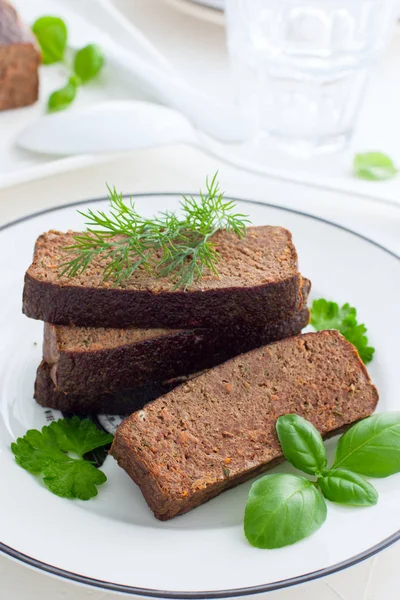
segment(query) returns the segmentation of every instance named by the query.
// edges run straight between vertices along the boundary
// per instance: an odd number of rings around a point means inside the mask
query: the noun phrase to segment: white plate
[[[400,475],[374,482],[380,493],[379,505],[365,509],[352,509],[330,505],[326,524],[314,535],[293,546],[273,551],[256,550],[247,544],[242,531],[243,512],[250,483],[244,484],[183,516],[165,523],[158,522],[152,515],[137,488],[110,456],[103,465],[109,479],[96,498],[88,502],[64,500],[52,495],[32,476],[16,465],[10,450],[10,442],[29,428],[38,428],[59,414],[41,409],[31,398],[36,366],[40,362],[42,325],[21,315],[21,296],[24,271],[30,262],[35,237],[44,230],[82,227],[82,219],[73,205],[42,212],[3,227],[0,233],[1,295],[0,328],[1,332],[0,365],[0,465],[3,490],[0,496],[0,548],[16,559],[57,575],[95,586],[128,594],[168,598],[208,598],[237,596],[273,590],[316,578],[347,567],[383,549],[400,538]],[[371,241],[340,227],[309,215],[270,205],[240,202],[239,207],[249,214],[254,224],[279,224],[291,229],[299,253],[301,271],[313,281],[313,297],[322,296],[355,305],[368,327],[371,342],[376,348],[376,356],[369,370],[381,393],[379,411],[399,410],[398,377],[398,310],[400,303],[400,263],[397,257]],[[137,195],[137,208],[148,214],[178,207],[179,196],[172,194]],[[104,200],[89,203],[95,208],[105,208]]]

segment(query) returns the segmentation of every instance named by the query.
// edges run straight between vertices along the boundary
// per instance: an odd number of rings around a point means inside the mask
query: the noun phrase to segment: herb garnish
[[[22,438],[18,438],[15,443],[11,443],[11,449],[15,456],[16,462],[31,473],[37,475],[42,474],[44,483],[54,494],[66,498],[78,498],[82,500],[87,500],[97,495],[97,486],[103,484],[107,479],[105,474],[90,462],[84,459],[84,455],[92,450],[108,444],[112,442],[113,436],[100,431],[89,419],[82,420],[75,416],[70,419],[61,419],[43,427],[41,431],[35,430],[29,430]]]
[[[400,472],[400,412],[378,414],[364,419],[349,429],[339,440],[333,465],[328,469],[325,448],[320,435],[313,425],[297,414],[289,414],[278,418],[276,428],[285,458],[296,467],[315,477],[313,481],[297,475],[279,474],[267,475],[255,482],[251,488],[245,512],[244,529],[248,541],[255,547],[269,549],[282,547],[303,539],[317,530],[326,519],[327,509],[324,498],[337,503],[355,506],[372,506],[378,502],[378,491],[361,476],[384,477]]]
[[[320,528],[327,518],[327,507],[321,492],[306,478],[288,474],[273,474],[266,476],[255,482],[251,488],[245,512],[244,522],[245,536],[253,547],[270,549],[279,548],[297,542]]]
[[[42,58],[43,64],[51,64],[59,62],[63,60],[64,54],[67,44],[67,36],[68,36],[66,24],[61,18],[52,16],[45,16],[36,20],[32,27],[32,31],[36,37],[42,53]]]
[[[366,335],[367,329],[364,324],[359,324],[357,320],[357,311],[347,303],[341,307],[336,303],[323,299],[313,300],[311,311],[311,317],[310,324],[318,331],[328,329],[336,329],[351,343],[356,347],[362,360],[366,364],[372,360],[375,348],[368,346],[368,338]]]
[[[77,51],[74,57],[72,66],[68,64],[67,58],[68,50],[67,46],[68,32],[66,24],[61,18],[52,16],[45,16],[36,20],[31,29],[36,37],[42,52],[42,60],[45,65],[57,63],[63,63],[67,71],[68,78],[65,85],[51,94],[48,100],[48,111],[52,112],[66,109],[74,101],[79,87],[95,78],[102,69],[104,62],[104,57],[101,48],[95,44],[90,44]]]
[[[52,112],[64,110],[72,103],[77,93],[78,85],[76,78],[73,76],[71,76],[65,86],[53,92],[50,96],[48,100],[48,109]]]
[[[210,182],[206,180],[206,193],[200,192],[200,201],[184,196],[181,204],[182,218],[171,212],[160,213],[152,219],[146,219],[137,212],[132,197],[129,204],[125,204],[122,195],[109,187],[110,212],[94,211],[80,212],[87,220],[88,229],[84,232],[74,236],[75,244],[67,248],[76,255],[71,260],[60,265],[60,276],[66,275],[71,277],[83,273],[93,259],[98,258],[104,263],[103,277],[105,281],[111,279],[118,285],[130,278],[137,269],[142,268],[157,277],[167,277],[174,282],[176,288],[181,287],[185,290],[207,270],[217,276],[217,264],[220,257],[211,238],[220,228],[235,234],[241,239],[246,233],[247,215],[234,212],[235,203],[224,199],[223,193],[220,191],[216,173]]]
[[[400,413],[381,413],[359,422],[340,438],[336,452],[334,464],[334,468],[349,469],[365,476],[380,478],[390,476],[400,471]]]
[[[335,469],[333,468],[324,476],[319,479],[318,484],[326,499],[334,502],[356,506],[362,506],[375,505],[378,500],[378,494],[375,488],[361,476],[353,472],[342,469]]]
[[[354,158],[353,165],[354,172],[357,177],[363,179],[375,181],[391,179],[397,175],[398,170],[390,157],[380,152],[367,152],[365,153],[356,154]]]

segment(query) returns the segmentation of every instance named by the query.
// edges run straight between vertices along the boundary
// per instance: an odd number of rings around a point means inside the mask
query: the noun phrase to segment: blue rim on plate
[[[45,563],[27,555],[5,544],[0,541],[0,551],[18,561],[44,572],[72,581],[96,588],[131,595],[157,598],[191,600],[210,600],[216,598],[230,598],[269,592],[312,581],[332,574],[353,566],[377,554],[400,540],[400,530],[369,549],[349,559],[326,568],[315,571],[296,577],[266,584],[249,587],[214,591],[192,592],[177,592],[135,587],[92,578]],[[400,256],[371,239],[348,228],[323,218],[301,211],[268,203],[229,196],[226,199],[256,205],[265,206],[309,218],[324,223],[353,235],[364,240],[388,254],[400,260]],[[45,214],[58,211],[67,208],[98,202],[108,201],[108,197],[101,197],[71,203],[42,210],[23,217],[8,223],[0,227],[0,232],[21,223]],[[124,194],[124,198],[134,197],[139,198],[182,195],[182,192],[155,192],[157,193]],[[185,195],[199,196],[197,194],[185,193]]]

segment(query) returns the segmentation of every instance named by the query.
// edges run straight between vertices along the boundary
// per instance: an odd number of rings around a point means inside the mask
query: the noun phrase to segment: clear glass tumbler
[[[351,137],[362,100],[369,72],[386,45],[399,13],[399,0],[226,0],[228,46],[237,89],[238,100],[249,121],[253,136],[267,134],[295,153],[309,153],[339,149],[345,146]]]

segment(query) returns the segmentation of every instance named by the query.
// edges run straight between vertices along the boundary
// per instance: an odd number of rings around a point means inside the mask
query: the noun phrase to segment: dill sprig
[[[217,264],[220,258],[212,238],[218,230],[223,229],[234,234],[241,238],[246,234],[246,225],[249,221],[246,215],[234,212],[235,202],[225,200],[218,183],[216,173],[211,181],[206,180],[206,193],[200,192],[199,200],[190,197],[182,196],[181,206],[182,218],[171,212],[160,213],[153,219],[143,218],[136,210],[133,198],[126,204],[122,195],[108,186],[110,206],[109,212],[88,210],[87,212],[78,211],[86,220],[87,230],[74,236],[75,243],[66,249],[74,254],[74,258],[61,264],[59,276],[66,275],[72,277],[83,273],[94,259],[104,264],[103,275],[104,280],[112,279],[116,286],[129,279],[140,267],[156,277],[167,277],[174,282],[176,288],[182,287],[186,290],[196,280],[202,277],[206,269],[218,277]]]

